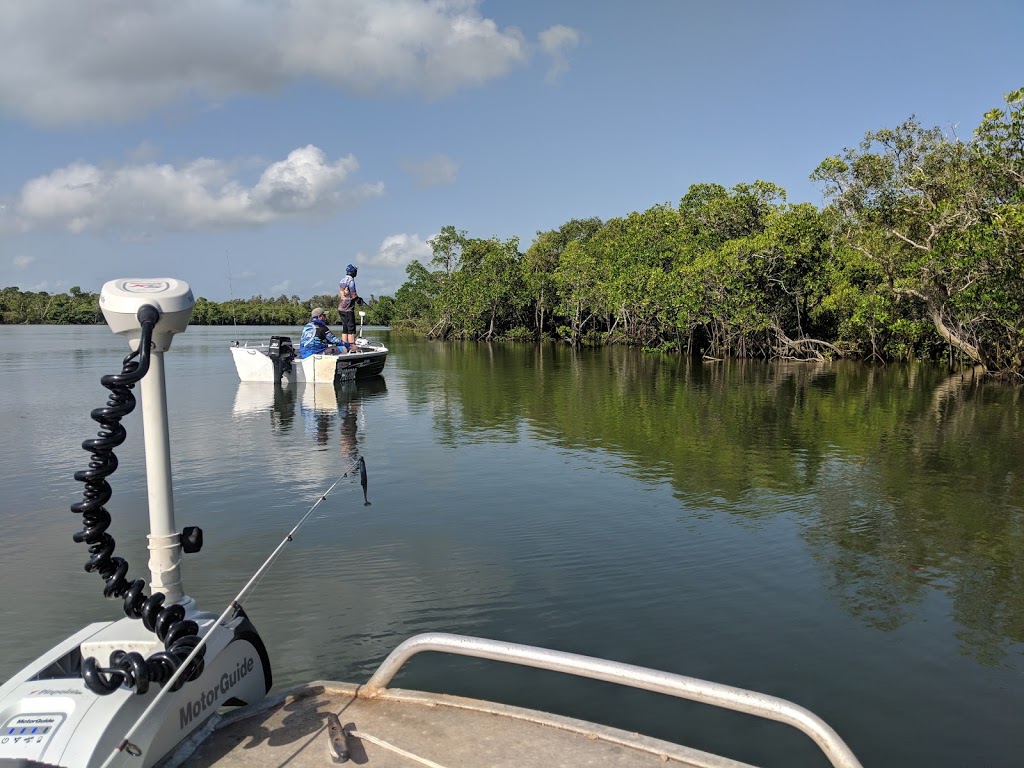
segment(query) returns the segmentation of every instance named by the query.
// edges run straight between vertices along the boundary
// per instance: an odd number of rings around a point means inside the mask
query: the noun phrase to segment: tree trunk
[[[937,331],[943,339],[952,346],[961,351],[965,354],[972,360],[987,366],[986,362],[977,348],[954,334],[950,330],[945,324],[942,318],[942,307],[935,305],[931,302],[927,302],[927,311]]]

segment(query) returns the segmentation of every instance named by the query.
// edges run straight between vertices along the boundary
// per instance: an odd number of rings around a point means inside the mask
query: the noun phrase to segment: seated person
[[[318,307],[312,310],[310,321],[305,325],[301,333],[299,347],[298,358],[302,359],[317,354],[339,354],[339,347],[348,352],[350,345],[346,342],[332,333],[326,324],[324,310]]]

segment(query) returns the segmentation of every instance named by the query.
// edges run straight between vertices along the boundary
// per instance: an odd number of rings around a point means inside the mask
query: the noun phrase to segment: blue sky
[[[1021,0],[845,2],[532,0],[167,0],[0,0],[0,285],[62,293],[75,285],[94,291],[114,277],[178,277],[209,299],[334,293],[346,263],[357,263],[361,294],[393,294],[410,259],[430,260],[429,238],[450,224],[474,237],[518,238],[523,252],[537,234],[574,218],[623,216],[662,203],[676,204],[692,183],[770,181],[787,189],[790,202],[822,203],[821,192],[807,177],[822,159],[858,142],[867,130],[893,125],[912,115],[969,139],[982,114],[1024,83],[1024,4]]]

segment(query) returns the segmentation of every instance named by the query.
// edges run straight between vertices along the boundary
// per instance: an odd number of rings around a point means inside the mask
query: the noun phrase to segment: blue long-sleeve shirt
[[[331,343],[341,348],[347,348],[348,344],[331,332],[324,321],[319,317],[313,319],[305,325],[300,336],[299,351],[298,359],[303,359],[311,355],[324,353]]]

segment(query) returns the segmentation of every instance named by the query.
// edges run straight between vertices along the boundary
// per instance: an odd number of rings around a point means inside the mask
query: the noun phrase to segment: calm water
[[[300,517],[359,454],[368,462],[372,506],[364,507],[357,482],[346,479],[311,518],[245,606],[270,648],[277,689],[317,678],[364,680],[392,647],[416,631],[451,631],[557,648],[711,679],[789,698],[823,715],[868,766],[1021,766],[1024,752],[1024,456],[1021,391],[947,377],[939,369],[694,363],[627,350],[574,353],[559,347],[433,344],[378,332],[393,350],[383,379],[342,387],[279,388],[238,382],[226,347],[230,338],[269,338],[271,329],[192,328],[174,341],[167,368],[177,523],[203,526],[206,548],[184,562],[185,587],[206,610],[220,611]],[[119,606],[102,598],[100,578],[81,572],[87,553],[70,539],[78,523],[67,507],[82,496],[71,474],[88,463],[79,443],[97,430],[87,414],[106,400],[99,376],[117,370],[128,347],[105,328],[0,327],[0,520],[2,524],[0,670],[2,680],[85,622],[119,618]],[[396,683],[528,703],[668,738],[768,766],[822,765],[806,738],[778,725],[605,685],[430,654],[414,661]],[[148,579],[141,412],[124,419],[129,434],[113,484],[112,531],[134,574]],[[22,351],[49,348],[57,353],[46,363]]]

